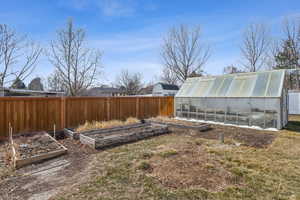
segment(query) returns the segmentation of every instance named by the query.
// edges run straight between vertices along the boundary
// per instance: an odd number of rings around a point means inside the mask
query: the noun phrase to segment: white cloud
[[[152,11],[156,9],[156,4],[152,3],[154,2],[149,0],[149,1],[141,3],[139,0],[59,0],[58,3],[59,6],[66,7],[80,11],[91,8],[97,8],[100,10],[102,15],[110,17],[117,17],[132,16],[138,11],[143,10]]]
[[[242,31],[241,29],[237,29],[235,30],[231,30],[221,34],[217,33],[219,34],[213,34],[212,36],[208,36],[206,39],[207,42],[211,44],[220,43],[229,41],[233,41],[240,36],[240,35]]]
[[[93,2],[92,0],[59,0],[58,3],[58,5],[63,7],[67,7],[77,10],[83,10],[90,6],[90,5],[94,3]]]
[[[145,51],[151,51],[159,47],[160,42],[160,38],[142,37],[112,37],[108,39],[93,40],[89,43],[98,48],[99,48],[105,52],[112,53],[129,53]]]
[[[108,16],[129,16],[134,14],[136,10],[136,3],[135,1],[127,0],[103,0],[98,3],[103,15]]]

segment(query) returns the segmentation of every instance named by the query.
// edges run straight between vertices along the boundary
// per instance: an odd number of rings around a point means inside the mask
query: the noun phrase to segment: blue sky
[[[251,23],[263,23],[269,26],[274,37],[280,37],[280,28],[282,21],[285,17],[300,17],[300,0],[229,0],[225,1],[217,0],[206,1],[202,0],[1,0],[0,15],[0,23],[4,23],[13,27],[19,32],[26,34],[47,48],[50,40],[55,38],[56,31],[64,26],[68,18],[72,17],[77,27],[85,28],[87,32],[87,38],[90,45],[103,51],[103,58],[104,74],[101,78],[101,82],[108,83],[114,81],[117,74],[123,69],[127,69],[133,72],[141,72],[146,82],[154,80],[159,76],[162,67],[159,53],[162,38],[170,27],[182,23],[192,25],[200,25],[202,28],[203,40],[212,46],[212,54],[204,70],[210,74],[221,74],[224,67],[230,64],[238,64],[240,60],[239,46],[243,29]],[[32,77],[37,76],[45,77],[52,72],[53,68],[44,55]]]

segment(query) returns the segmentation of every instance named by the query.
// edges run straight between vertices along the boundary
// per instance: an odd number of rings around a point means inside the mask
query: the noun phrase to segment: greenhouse
[[[202,77],[188,78],[184,83],[175,97],[175,103],[176,117],[208,121],[219,122],[226,124],[230,124],[252,126],[257,126],[263,128],[272,128],[281,129],[287,124],[288,118],[287,92],[285,88],[285,70],[270,71],[247,73],[232,74],[209,77]]]

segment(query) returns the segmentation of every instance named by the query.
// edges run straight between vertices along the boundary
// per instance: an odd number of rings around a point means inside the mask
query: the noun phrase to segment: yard
[[[70,199],[221,199],[300,199],[300,116],[291,116],[288,126],[284,131],[263,131],[226,126],[212,125],[212,129],[205,132],[198,132],[186,129],[172,128],[172,133],[128,144],[102,150],[94,150],[68,138],[59,141],[70,150],[67,155],[35,165],[25,167],[14,172],[7,167],[1,161],[0,176],[0,199],[53,199],[57,200]],[[5,144],[1,144],[1,152],[2,161],[6,159]],[[220,133],[224,133],[225,139],[224,145],[218,139]]]

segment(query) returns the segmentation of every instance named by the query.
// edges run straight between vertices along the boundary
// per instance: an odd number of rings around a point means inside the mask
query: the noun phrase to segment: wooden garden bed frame
[[[117,127],[104,129],[94,130],[90,132],[85,132],[80,134],[80,140],[82,144],[85,144],[95,149],[108,147],[124,143],[132,142],[143,139],[167,133],[169,133],[168,126],[164,125],[151,123],[147,122],[148,123],[140,123],[136,124]],[[151,128],[152,129],[139,131],[133,130],[139,128],[144,128],[147,127],[153,127]],[[104,134],[106,135],[102,138],[94,138],[91,136],[96,135],[102,135],[100,134]],[[119,134],[123,131],[127,131],[131,129],[133,129],[131,133]]]
[[[55,139],[45,132],[40,133],[48,137],[56,143],[61,148],[58,150],[53,151],[36,155],[23,159],[18,158],[17,155],[14,142],[12,137],[10,135],[10,144],[12,149],[13,167],[17,169],[22,167],[28,165],[35,163],[40,162],[44,160],[60,156],[67,153],[67,148],[62,145],[63,144],[58,143]]]
[[[110,128],[94,129],[85,131],[77,132],[73,130],[75,129],[66,128],[64,129],[64,133],[68,136],[74,139],[80,139],[80,134],[90,134],[97,133],[95,134],[103,133],[112,132],[112,131],[125,130],[129,128],[140,127],[144,126],[146,124],[144,123],[136,123],[132,124],[126,125],[112,127]]]
[[[105,133],[113,131],[124,130],[126,130],[126,128],[131,128],[144,126],[144,123],[139,123],[141,122],[127,125],[111,127],[109,128],[93,129],[85,131],[77,132],[70,128],[66,128],[64,129],[64,133],[69,137],[74,138],[72,139],[79,140],[80,138],[79,134],[90,134],[97,133],[95,134],[101,133]]]

